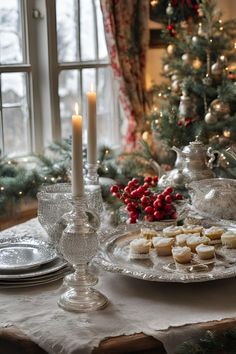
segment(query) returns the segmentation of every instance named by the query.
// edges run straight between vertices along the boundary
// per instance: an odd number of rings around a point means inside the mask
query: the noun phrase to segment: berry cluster
[[[173,203],[174,201],[183,199],[182,195],[178,193],[175,194],[172,187],[167,187],[163,192],[157,192],[158,186],[158,176],[153,177],[147,176],[144,180],[144,184],[140,184],[138,180],[134,177],[124,188],[116,185],[113,185],[110,190],[114,196],[120,199],[125,205],[130,217],[129,222],[134,224],[139,219],[143,219],[150,222],[154,221],[158,221],[166,219],[175,219],[177,216],[175,207]]]

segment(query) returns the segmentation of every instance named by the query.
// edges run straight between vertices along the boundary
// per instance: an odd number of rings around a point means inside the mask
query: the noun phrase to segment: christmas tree
[[[224,21],[213,0],[191,1],[152,1],[150,4],[152,20],[163,21],[163,36],[167,45],[166,54],[163,60],[163,75],[166,80],[162,85],[153,87],[152,94],[152,113],[150,117],[152,121],[152,128],[158,133],[158,137],[166,142],[169,147],[174,145],[181,147],[194,140],[197,135],[206,144],[218,149],[226,148],[236,143],[236,74],[234,70],[236,65],[236,20]]]

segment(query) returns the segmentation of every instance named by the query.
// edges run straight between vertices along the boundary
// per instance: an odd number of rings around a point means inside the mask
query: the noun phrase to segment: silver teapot
[[[183,174],[186,178],[187,182],[211,178],[213,178],[213,174],[212,170],[208,167],[207,162],[207,149],[203,143],[199,140],[197,135],[196,139],[187,146],[185,146],[182,150],[174,146],[172,148],[177,154],[177,160],[182,160]]]

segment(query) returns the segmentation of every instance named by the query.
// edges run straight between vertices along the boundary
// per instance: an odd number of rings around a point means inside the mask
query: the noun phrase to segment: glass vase
[[[80,312],[87,312],[104,308],[107,305],[108,301],[106,297],[92,287],[96,283],[97,279],[93,274],[89,273],[88,268],[88,264],[96,254],[98,249],[98,242],[95,223],[91,223],[88,216],[86,198],[84,197],[72,197],[72,211],[66,215],[67,225],[62,234],[59,245],[60,251],[64,258],[74,267],[75,271],[72,275],[66,276],[64,283],[67,288],[58,301],[58,305],[64,309],[69,311]],[[94,211],[93,213],[94,218],[99,218]]]

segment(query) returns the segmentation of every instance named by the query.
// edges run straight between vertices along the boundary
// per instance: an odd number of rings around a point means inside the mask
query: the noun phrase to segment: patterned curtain
[[[140,131],[145,110],[145,75],[146,52],[148,45],[148,30],[149,0],[100,0],[103,15],[106,39],[114,77],[118,87],[119,99],[128,122],[128,130],[126,138],[126,143],[130,145],[134,146]]]

